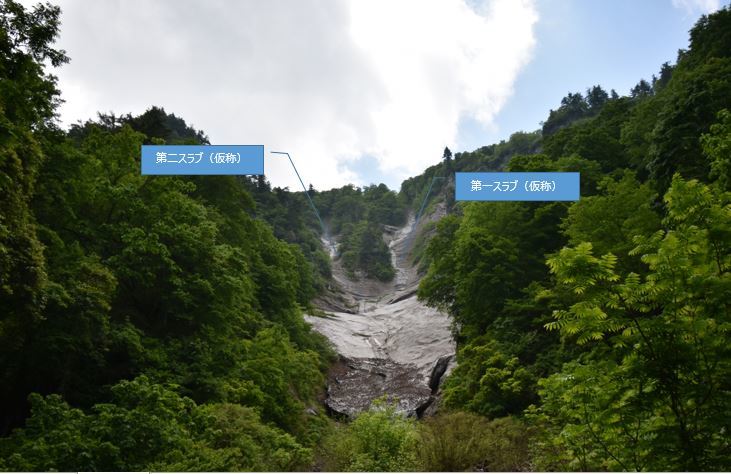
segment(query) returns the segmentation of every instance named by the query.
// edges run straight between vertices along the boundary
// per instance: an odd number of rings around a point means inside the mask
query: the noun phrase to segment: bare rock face
[[[385,396],[389,401],[398,403],[398,410],[412,416],[420,416],[432,403],[441,382],[455,364],[455,344],[452,338],[448,316],[419,302],[415,296],[419,278],[415,269],[404,263],[413,237],[410,233],[413,223],[401,229],[387,229],[386,237],[392,252],[392,261],[397,271],[394,281],[387,284],[373,281],[349,281],[335,259],[333,266],[333,272],[339,309],[327,303],[320,308],[328,314],[324,317],[306,316],[306,320],[319,332],[326,336],[340,356],[339,362],[332,367],[328,379],[327,406],[333,414],[352,417],[367,409],[374,400]],[[346,306],[350,311],[338,310]]]
[[[429,382],[429,386],[433,394],[436,394],[447,370],[450,368],[454,361],[454,354],[448,354],[450,355],[443,356],[438,359],[434,365],[430,377]]]
[[[333,414],[341,415],[351,418],[362,411],[367,410],[373,400],[385,395],[388,401],[398,405],[398,410],[411,415],[417,414],[422,408],[430,403],[432,393],[425,385],[422,375],[411,366],[398,364],[388,359],[376,358],[365,358],[351,359],[343,358],[330,375],[326,404]]]

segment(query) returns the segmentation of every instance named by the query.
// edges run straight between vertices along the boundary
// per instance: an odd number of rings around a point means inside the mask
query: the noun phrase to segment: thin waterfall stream
[[[416,294],[420,277],[407,258],[414,221],[412,216],[404,227],[387,227],[384,236],[388,243],[396,273],[394,279],[387,283],[363,279],[354,282],[347,277],[336,256],[336,244],[331,241],[323,241],[333,257],[333,282],[340,304],[321,299],[319,306],[326,316],[306,316],[306,320],[331,342],[339,356],[339,360],[329,372],[326,405],[332,413],[352,417],[369,407],[373,400],[385,395],[390,401],[398,403],[398,410],[412,416],[420,416],[434,401],[440,382],[455,364],[455,344],[450,331],[450,318],[445,314],[418,301]]]

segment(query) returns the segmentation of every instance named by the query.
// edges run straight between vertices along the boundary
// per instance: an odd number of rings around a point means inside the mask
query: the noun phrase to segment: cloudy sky
[[[65,102],[60,111],[64,125],[96,116],[97,111],[140,114],[153,105],[161,106],[207,133],[214,144],[264,144],[267,151],[290,152],[306,182],[323,189],[351,182],[360,185],[383,181],[392,187],[438,161],[446,144],[454,151],[471,150],[507,137],[516,130],[535,130],[566,93],[597,84],[624,94],[641,78],[649,78],[664,61],[674,61],[678,49],[687,47],[687,32],[701,14],[720,8],[723,0],[384,0],[57,0],[63,11],[59,44],[72,60],[56,72]],[[276,186],[299,185],[285,157],[266,154],[266,175]]]

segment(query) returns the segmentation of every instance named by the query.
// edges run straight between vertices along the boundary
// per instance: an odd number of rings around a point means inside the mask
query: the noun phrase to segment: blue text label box
[[[579,199],[579,193],[580,173],[576,172],[456,172],[455,200],[460,201],[575,201]]]
[[[141,156],[141,175],[259,175],[264,174],[264,145],[142,145]]]

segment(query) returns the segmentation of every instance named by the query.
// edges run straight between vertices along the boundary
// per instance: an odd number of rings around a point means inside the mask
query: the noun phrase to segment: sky
[[[312,183],[317,189],[384,182],[396,190],[403,180],[440,161],[445,145],[454,152],[468,151],[508,138],[513,131],[534,131],[568,92],[584,91],[595,83],[624,95],[642,78],[649,79],[665,61],[674,62],[679,49],[688,47],[688,31],[700,16],[728,4],[726,0],[156,0],[56,0],[62,9],[61,32],[57,44],[72,60],[55,71],[65,103],[59,109],[63,126],[96,117],[97,111],[139,114],[155,104],[185,119],[187,123],[205,132],[213,144],[264,144],[266,177],[276,186],[301,187],[287,159],[270,151],[289,152],[306,184]]]

